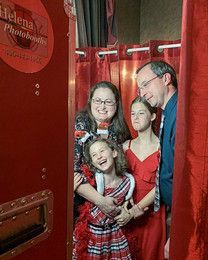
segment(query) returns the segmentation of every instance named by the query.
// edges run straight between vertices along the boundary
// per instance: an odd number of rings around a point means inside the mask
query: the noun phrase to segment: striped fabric
[[[88,245],[88,251],[89,259],[123,259],[123,260],[127,259],[131,259],[127,240],[124,235],[121,229],[114,220],[114,215],[110,218],[105,215],[98,207],[94,206],[91,211],[91,215],[93,219],[92,223],[89,224],[90,232],[92,235]],[[116,198],[118,202],[118,205],[121,205],[124,201],[126,195],[130,187],[130,182],[128,177],[124,176],[122,181],[117,188],[105,188],[105,196],[110,196]]]
[[[127,194],[130,187],[130,180],[126,176],[122,176],[122,181],[117,188],[105,188],[105,191],[104,196],[109,196],[117,199],[117,205],[120,205],[124,202],[126,194]],[[99,225],[103,225],[114,222],[114,217],[117,215],[112,215],[112,217],[111,218],[107,217],[106,216],[97,206],[94,206],[91,211],[91,215],[93,219],[93,224]]]
[[[114,223],[109,225],[107,224],[103,227],[90,224],[89,225],[90,231],[92,235],[88,245],[88,251],[89,259],[110,259],[114,260],[123,259],[131,259],[131,257],[129,251],[128,242],[121,229],[116,223]]]
[[[77,255],[78,250],[76,250],[77,246],[79,248],[81,241],[79,241],[79,237],[76,237],[75,240],[73,255],[73,259],[86,259],[115,260],[128,260],[132,259],[130,254],[127,240],[121,229],[118,224],[114,221],[115,213],[111,217],[107,217],[104,213],[103,214],[97,206],[93,206],[88,214],[90,217],[88,223],[88,237],[86,237],[87,245],[87,257]],[[130,180],[125,176],[123,176],[120,184],[115,188],[105,188],[104,196],[108,196],[113,197],[117,199],[119,205],[123,204],[126,195],[130,187]],[[86,231],[84,229],[82,233]]]
[[[160,198],[159,181],[160,165],[161,161],[161,157],[160,155],[160,159],[156,173],[156,181],[155,192],[154,207],[154,211],[157,212],[160,208]],[[164,124],[164,122],[165,116],[162,114],[160,126],[159,133],[159,138],[161,144],[162,133]]]

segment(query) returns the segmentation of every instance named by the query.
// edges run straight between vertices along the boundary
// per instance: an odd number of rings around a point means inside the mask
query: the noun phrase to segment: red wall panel
[[[25,73],[17,71],[8,65],[2,60],[0,60],[0,118],[1,125],[0,132],[0,184],[1,188],[0,197],[0,204],[43,190],[48,189],[52,191],[54,196],[53,209],[53,230],[48,239],[45,240],[16,257],[16,259],[66,259],[66,248],[67,231],[67,196],[71,196],[71,193],[67,194],[68,182],[68,92],[70,96],[70,89],[68,89],[68,44],[69,38],[67,37],[68,29],[68,18],[65,14],[62,1],[51,1],[43,0],[42,2],[46,9],[51,20],[54,34],[54,47],[51,59],[47,65],[41,70],[35,73]],[[69,224],[68,229],[72,229]],[[71,112],[73,116],[73,107]],[[70,138],[73,136],[72,131]]]

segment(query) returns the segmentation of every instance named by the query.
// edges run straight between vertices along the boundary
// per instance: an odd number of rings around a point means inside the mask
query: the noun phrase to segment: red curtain
[[[99,56],[98,53],[101,51],[105,51],[108,49],[102,48],[98,48],[90,47],[88,48],[81,48],[76,50],[86,53],[83,55],[76,54],[76,98],[75,102],[77,111],[83,109],[86,104],[88,91],[92,85],[100,81],[110,81],[118,87],[118,81],[116,78],[118,74],[118,55],[109,55],[111,54]]]
[[[137,94],[137,87],[135,77],[134,77],[136,69],[145,63],[151,60],[164,60],[171,64],[175,68],[178,73],[179,69],[180,48],[169,49],[165,49],[159,52],[157,48],[160,45],[177,43],[180,41],[150,41],[149,43],[142,45],[121,45],[113,50],[117,50],[117,54],[106,54],[100,57],[98,55],[98,51],[108,51],[111,49],[103,48],[88,48],[78,49],[79,51],[83,51],[86,55],[76,55],[76,110],[80,110],[85,106],[87,98],[87,94],[90,87],[97,82],[104,80],[110,81],[118,87],[120,91],[124,110],[125,117],[133,135],[135,134],[131,127],[130,118],[130,104]],[[127,54],[127,49],[134,48],[145,47],[143,46],[149,47],[150,51],[134,52]],[[159,119],[156,124],[159,125]]]
[[[172,212],[171,241],[171,246],[170,259],[204,260],[208,259],[208,161],[208,117],[207,113],[208,99],[208,36],[208,0],[184,0],[183,4],[182,27],[182,44],[181,55],[179,100],[178,107],[177,126],[174,180],[173,199],[174,202]]]

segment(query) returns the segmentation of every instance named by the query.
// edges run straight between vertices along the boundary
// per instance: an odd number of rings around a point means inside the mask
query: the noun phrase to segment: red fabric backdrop
[[[208,188],[208,118],[207,114],[208,94],[208,50],[207,46],[208,34],[208,0],[183,0],[182,29],[182,42],[180,66],[179,95],[177,122],[177,129],[175,151],[175,161],[172,214],[170,257],[171,260],[204,260],[208,259]],[[163,44],[168,42],[156,41],[152,41],[147,44],[150,48],[150,52],[138,52],[131,55],[126,55],[126,48],[139,47],[142,46],[118,46],[118,55],[105,55],[104,59],[97,58],[96,53],[99,49],[85,49],[87,56],[82,58],[77,56],[76,79],[77,92],[76,109],[79,110],[85,105],[87,97],[87,92],[91,85],[101,80],[108,80],[116,84],[121,91],[125,115],[129,123],[129,104],[136,94],[136,83],[133,76],[137,67],[150,60],[162,59],[175,66],[177,73],[179,68],[179,49],[168,49],[160,53],[156,50],[155,46],[159,44]]]
[[[208,0],[184,0],[183,4],[182,27],[182,41],[180,75],[180,86],[177,125],[174,181],[173,198],[173,204],[171,234],[171,251],[170,260],[180,259],[193,260],[208,260],[208,156],[208,114],[207,110],[208,102],[208,49],[207,45],[208,37]]]
[[[119,89],[121,94],[125,117],[133,135],[135,134],[131,127],[130,120],[130,104],[137,94],[137,88],[136,81],[134,77],[136,69],[143,64],[151,60],[156,60],[161,59],[167,61],[175,68],[178,73],[179,67],[180,48],[166,49],[161,52],[157,51],[157,46],[165,44],[177,43],[180,41],[151,41],[144,45],[121,45],[114,49],[119,52],[116,54],[106,54],[101,57],[96,54],[100,51],[107,51],[110,49],[102,48],[90,48],[77,49],[80,51],[85,51],[85,56],[76,54],[76,110],[78,111],[84,107],[86,103],[88,90],[94,84],[102,80],[112,81]],[[134,52],[130,55],[126,54],[127,49],[143,47],[145,46],[149,46],[151,51]]]

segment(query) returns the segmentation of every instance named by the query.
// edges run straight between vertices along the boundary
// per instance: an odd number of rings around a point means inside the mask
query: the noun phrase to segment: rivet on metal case
[[[14,207],[15,206],[15,202],[12,202],[11,205],[11,207]]]
[[[11,253],[12,256],[15,255],[16,251],[14,249]]]
[[[48,170],[46,168],[42,168],[42,172],[46,172]]]
[[[54,212],[51,210],[50,209],[49,214],[52,214]]]
[[[40,88],[40,86],[37,82],[35,85],[36,88]]]
[[[40,94],[40,92],[39,91],[35,91],[35,95],[39,96]]]
[[[26,202],[25,198],[24,200],[23,198],[21,201],[21,204],[25,204]]]
[[[13,215],[12,220],[16,220],[16,218],[18,217],[14,216]]]
[[[44,180],[46,179],[46,174],[45,174],[40,177]]]
[[[46,194],[46,192],[42,192],[41,195],[43,198]]]
[[[29,211],[26,211],[25,214],[28,215],[29,213]]]

